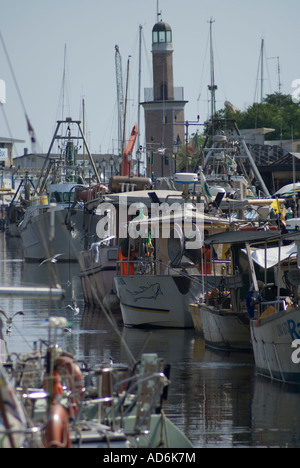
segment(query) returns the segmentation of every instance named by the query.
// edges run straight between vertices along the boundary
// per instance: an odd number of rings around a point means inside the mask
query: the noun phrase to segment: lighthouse
[[[185,141],[184,112],[184,108],[187,101],[184,100],[184,93],[182,87],[174,87],[173,66],[173,55],[172,30],[169,24],[160,19],[153,27],[152,32],[152,55],[153,77],[153,88],[145,88],[144,93],[144,101],[142,105],[144,109],[145,119],[145,130],[147,154],[147,164],[148,176],[161,177],[169,177],[174,174],[176,167],[176,148]]]

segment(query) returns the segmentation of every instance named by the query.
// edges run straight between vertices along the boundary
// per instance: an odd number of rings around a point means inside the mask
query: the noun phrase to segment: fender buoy
[[[66,410],[61,404],[57,403],[53,403],[51,407],[49,417],[45,429],[45,438],[44,442],[45,448],[71,448],[72,444],[69,431],[69,418]]]
[[[102,184],[99,184],[95,186],[85,190],[81,192],[79,196],[82,201],[87,202],[93,200],[100,194],[104,191],[107,192],[109,188]]]

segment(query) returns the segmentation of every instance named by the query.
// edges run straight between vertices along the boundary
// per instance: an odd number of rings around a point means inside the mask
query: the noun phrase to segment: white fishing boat
[[[82,139],[90,157],[90,163],[94,169],[100,193],[102,186],[95,165],[86,143],[85,137],[81,129],[80,122],[69,119],[65,121],[58,121],[57,125],[41,174],[31,201],[31,205],[27,208],[24,218],[20,226],[20,234],[23,245],[25,260],[40,261],[55,257],[56,260],[65,261],[78,261],[78,252],[87,247],[88,243],[94,240],[89,238],[90,230],[95,234],[97,221],[96,216],[88,218],[91,224],[87,224],[83,203],[79,195],[87,187],[78,171],[77,160],[77,149],[74,144],[70,127],[75,124],[81,133],[75,138]],[[51,158],[51,153],[54,143],[59,138],[62,152],[59,158]],[[58,135],[59,128],[63,128],[64,124],[68,126],[67,132],[65,137]],[[67,141],[66,146],[61,142],[65,139]]]
[[[202,303],[200,306],[200,314],[203,333],[206,344],[212,348],[230,351],[251,351],[249,320],[246,313],[235,311],[231,309],[215,309],[207,307]]]
[[[118,273],[115,278],[115,282],[119,299],[123,321],[126,326],[140,326],[188,328],[193,328],[193,321],[189,312],[189,304],[199,300],[203,293],[203,275],[201,271],[203,234],[205,228],[210,232],[220,232],[226,230],[230,224],[228,220],[205,215],[202,210],[191,203],[191,199],[185,197],[185,193],[179,200],[177,194],[177,212],[169,212],[165,215],[148,217],[142,219],[138,217],[129,224],[129,231],[137,229],[141,233],[140,237],[127,239],[125,243],[122,260],[118,262]],[[188,184],[188,176],[197,178],[196,174],[184,174],[185,184]],[[183,220],[189,227],[183,226]],[[157,203],[158,210],[161,205]]]
[[[300,361],[297,353],[298,343],[293,348],[293,342],[300,339],[300,335],[298,325],[300,321],[300,308],[296,307],[278,311],[275,315],[267,316],[251,321],[251,337],[256,367],[258,374],[265,376],[271,379],[286,383],[300,384]],[[283,300],[282,307],[284,307]]]
[[[243,270],[243,266],[240,261],[240,251],[246,243],[260,243],[271,237],[278,238],[278,232],[270,231],[240,231],[222,233],[207,238],[206,243],[217,250],[217,246],[223,246],[219,254],[225,257],[211,260],[211,268],[210,283],[206,281],[204,299],[198,303],[198,315],[195,309],[192,316],[195,324],[200,323],[202,332],[207,345],[213,348],[230,351],[251,351],[250,324],[246,301],[246,295],[250,287],[247,267]],[[221,265],[221,275],[216,268]]]
[[[75,192],[78,185],[68,182],[59,184],[51,184],[48,189],[48,195],[37,197],[36,205],[33,204],[26,209],[25,215],[20,227],[20,234],[21,236],[25,260],[40,261],[56,256],[61,261],[77,261],[78,252],[84,248],[85,236],[85,218],[84,211],[82,206],[72,207],[75,196]],[[94,226],[95,233],[96,222]]]
[[[262,291],[262,296],[258,303],[256,316],[251,322],[251,339],[257,372],[271,379],[286,383],[300,384],[300,367],[297,349],[299,344],[300,334],[299,326],[300,318],[299,295],[300,278],[299,269],[299,235],[295,234],[286,236],[277,242],[277,246],[267,247],[249,252],[254,262],[258,264],[265,272],[265,276],[270,270],[275,282],[269,286],[269,290]],[[283,240],[291,242],[287,245],[283,245]]]

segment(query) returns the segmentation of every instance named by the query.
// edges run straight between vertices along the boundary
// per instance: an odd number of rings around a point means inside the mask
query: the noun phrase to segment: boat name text
[[[300,323],[297,323],[293,320],[289,319],[277,325],[276,325],[278,336],[279,337],[290,334],[290,335],[293,341],[294,340],[300,339]]]

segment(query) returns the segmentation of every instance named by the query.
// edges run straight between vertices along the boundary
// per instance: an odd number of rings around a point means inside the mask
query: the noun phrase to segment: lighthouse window
[[[172,42],[172,31],[168,30],[163,30],[161,31],[153,31],[152,34],[152,39],[153,43],[159,43]]]
[[[165,39],[165,31],[160,31],[159,34],[159,42],[166,42]]]

